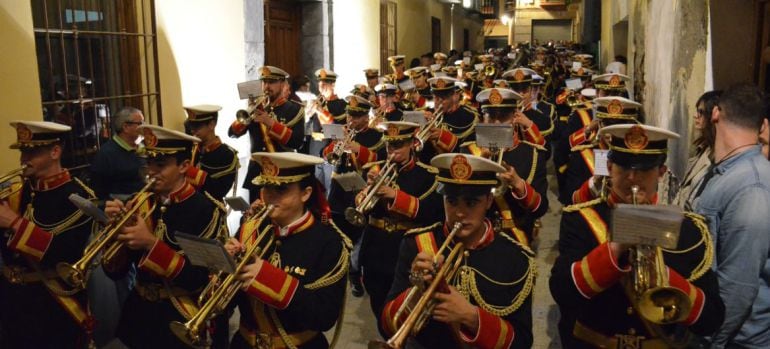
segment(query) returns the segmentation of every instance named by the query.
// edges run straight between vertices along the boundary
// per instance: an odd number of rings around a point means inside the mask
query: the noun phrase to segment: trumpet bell
[[[87,278],[84,272],[73,265],[63,262],[57,263],[56,269],[58,276],[70,286],[80,289],[85,288]]]
[[[236,112],[236,119],[241,123],[246,124],[250,122],[251,121],[251,117],[248,111],[241,109],[237,111]]]
[[[363,214],[352,207],[347,207],[349,208],[346,208],[344,213],[346,220],[352,224],[357,227],[361,227],[364,226],[365,220],[365,218]]]
[[[673,287],[659,287],[650,289],[643,293],[639,302],[638,310],[641,316],[654,323],[661,324],[668,324],[680,322],[685,320],[691,309],[691,304],[688,296],[682,291]]]
[[[196,333],[185,324],[177,321],[174,321],[169,324],[170,331],[175,334],[178,339],[179,339],[187,345],[193,348],[207,348],[211,346],[211,341],[207,338],[202,338],[199,333]]]

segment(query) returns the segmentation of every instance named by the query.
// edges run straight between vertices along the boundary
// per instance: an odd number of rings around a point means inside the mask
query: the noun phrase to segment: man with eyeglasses
[[[144,176],[146,169],[146,161],[143,155],[143,149],[136,145],[140,135],[140,127],[144,122],[144,117],[141,110],[131,107],[123,107],[111,118],[111,124],[113,135],[109,141],[102,145],[91,166],[91,186],[97,197],[102,202],[115,198],[126,197],[140,190],[145,185]],[[120,314],[120,309],[133,285],[134,271],[130,271],[125,278],[115,281],[109,280],[100,267],[94,270],[88,284],[90,302],[94,316],[98,319],[94,332],[94,339],[97,345],[104,345],[112,339]]]
[[[140,133],[137,127],[144,123],[144,117],[141,110],[131,107],[124,107],[115,114],[111,121],[113,136],[109,141],[102,145],[91,166],[91,186],[100,200],[109,200],[111,195],[129,195],[141,189],[144,185],[143,174],[143,169],[146,165],[145,160],[139,155],[140,150],[136,143]]]

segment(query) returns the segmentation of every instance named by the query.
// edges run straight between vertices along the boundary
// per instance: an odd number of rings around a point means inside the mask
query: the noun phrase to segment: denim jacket
[[[770,253],[770,162],[762,156],[759,145],[748,150],[713,166],[710,170],[713,174],[697,201],[696,211],[707,218],[710,231],[713,237],[715,252],[714,266],[717,272],[721,295],[726,309],[724,325],[711,337],[712,348],[770,348],[770,261],[768,257]]]

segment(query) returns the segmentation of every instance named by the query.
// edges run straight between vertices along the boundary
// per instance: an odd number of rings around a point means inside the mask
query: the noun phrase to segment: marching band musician
[[[446,66],[448,57],[445,53],[441,52],[437,52],[433,53],[434,63],[440,65],[438,66],[442,67]]]
[[[0,348],[85,348],[89,346],[94,321],[87,308],[85,292],[69,293],[64,283],[57,279],[56,267],[59,262],[72,263],[78,259],[94,227],[93,220],[82,212],[68,200],[68,195],[75,194],[95,201],[95,193],[60,165],[63,150],[62,142],[71,128],[57,123],[32,121],[13,121],[10,125],[16,129],[17,139],[10,149],[20,149],[22,170],[19,174],[23,179],[4,189],[0,198],[0,229],[3,233],[0,250],[3,260],[2,272],[4,277],[0,281],[0,325],[2,332]]]
[[[316,156],[320,155],[327,142],[317,135],[322,136],[322,126],[330,123],[343,124],[346,122],[345,110],[346,104],[345,100],[338,98],[334,91],[337,74],[330,70],[322,68],[315,71],[315,75],[318,82],[319,97],[312,105],[307,113],[311,116],[306,127],[306,133],[310,136],[312,135],[309,148],[309,154]]]
[[[437,154],[452,152],[462,143],[474,139],[475,126],[478,122],[478,113],[474,108],[460,104],[462,89],[456,79],[448,77],[435,77],[428,80],[434,96],[435,110],[441,109],[443,116],[441,127],[437,127],[431,130],[428,139],[420,153],[420,160],[427,163]],[[431,114],[430,118],[438,116]]]
[[[406,74],[413,82],[415,86],[415,91],[412,91],[411,96],[411,102],[415,110],[421,110],[426,108],[427,101],[432,100],[432,93],[429,85],[427,81],[429,69],[421,66],[406,70]]]
[[[589,126],[574,133],[569,138],[569,144],[572,151],[569,158],[567,173],[567,177],[565,181],[566,190],[572,190],[571,201],[575,204],[593,199],[599,190],[600,183],[596,183],[596,179],[594,175],[595,149],[606,149],[607,145],[597,136],[602,127],[618,124],[634,124],[639,122],[642,104],[621,97],[598,97],[591,102],[596,108],[594,112],[594,119]]]
[[[373,90],[375,87],[379,82],[379,70],[377,69],[371,68],[369,69],[365,69],[364,71],[368,87]]]
[[[379,106],[375,113],[375,117],[376,123],[384,121],[401,121],[403,117],[403,112],[398,107],[397,87],[393,84],[387,83],[382,83],[377,85],[374,89],[376,93]]]
[[[249,108],[253,110],[251,117],[246,120],[235,120],[228,130],[229,136],[239,138],[248,132],[251,143],[251,152],[259,152],[264,151],[269,152],[298,150],[302,147],[304,140],[304,108],[301,104],[287,99],[288,95],[283,94],[287,86],[288,73],[278,68],[271,66],[265,66],[259,69],[262,86],[266,100],[260,105],[250,105]],[[242,187],[248,190],[252,199],[257,198],[257,187],[252,184],[252,180],[258,175],[261,170],[258,164],[251,161]]]
[[[492,217],[499,220],[500,230],[508,232],[521,244],[529,246],[534,234],[535,221],[544,215],[548,208],[545,150],[533,141],[532,127],[537,127],[524,114],[516,110],[517,102],[521,99],[520,95],[511,90],[494,88],[485,90],[478,94],[477,99],[481,104],[485,123],[494,124],[508,124],[514,126],[514,147],[504,150],[501,158],[498,150],[495,152],[477,145],[475,141],[465,143],[461,145],[462,152],[491,159],[495,161],[501,160],[506,170],[500,177],[507,190],[494,200],[494,211],[500,217]]]
[[[228,191],[232,190],[236,184],[236,175],[239,168],[239,163],[236,150],[222,142],[215,132],[218,119],[218,112],[222,107],[215,105],[198,105],[185,107],[187,117],[186,122],[192,135],[202,140],[193,147],[192,163],[187,174],[188,179],[192,185],[198,189],[206,192],[216,199],[221,201]]]
[[[405,55],[395,55],[387,58],[390,64],[391,70],[393,72],[385,77],[394,85],[397,86],[401,83],[408,79],[409,77],[405,75]]]
[[[187,348],[169,329],[169,321],[185,321],[197,311],[196,302],[197,294],[208,282],[208,270],[204,267],[192,266],[181,250],[175,238],[177,231],[210,239],[221,239],[227,236],[224,205],[205,192],[198,192],[188,181],[186,175],[191,165],[191,151],[198,138],[176,131],[152,125],[143,125],[144,144],[148,155],[148,172],[150,179],[155,181],[151,188],[153,196],[143,202],[136,219],[122,227],[117,239],[124,243],[125,253],[103,263],[105,271],[113,277],[119,277],[128,270],[129,263],[137,266],[136,284],[125,303],[118,326],[117,337],[130,348]],[[124,203],[118,200],[107,201],[105,213],[114,218],[134,202]],[[226,332],[226,328],[217,329]]]
[[[262,243],[257,235],[266,234],[275,239],[273,243],[266,243],[264,255],[245,267],[239,275],[239,280],[244,283],[243,296],[237,301],[241,314],[239,331],[233,337],[230,348],[328,348],[329,344],[323,333],[331,328],[343,312],[346,283],[345,278],[348,268],[348,241],[329,219],[328,205],[318,182],[313,175],[315,166],[324,161],[318,157],[296,153],[264,153],[253,153],[253,160],[261,164],[263,171],[255,180],[261,188],[261,204],[272,207],[262,225],[258,226],[256,220],[247,220],[242,226],[237,239],[230,239],[225,248],[232,254],[242,252],[255,243]]]
[[[383,183],[377,194],[380,198],[368,216],[368,223],[364,229],[360,254],[365,289],[370,296],[370,304],[375,317],[379,315],[385,302],[386,295],[391,286],[400,243],[405,232],[410,229],[430,224],[443,219],[440,215],[440,200],[435,191],[437,183],[435,177],[437,171],[433,167],[419,162],[414,152],[416,143],[414,135],[418,128],[418,124],[407,122],[387,122],[382,125],[388,160],[382,160],[368,164],[365,168],[370,187],[377,180],[388,161],[396,166],[397,176],[393,183]],[[357,205],[368,193],[367,188],[356,197]]]
[[[610,136],[608,160],[611,183],[608,196],[565,208],[561,223],[559,243],[559,255],[551,271],[550,286],[551,292],[560,309],[559,330],[563,346],[571,348],[658,348],[681,347],[687,342],[689,332],[702,335],[713,333],[721,324],[724,317],[724,306],[720,298],[716,276],[711,269],[713,254],[712,240],[703,217],[687,212],[681,226],[678,243],[675,249],[651,248],[663,258],[650,258],[652,264],[641,264],[630,257],[629,246],[610,240],[609,220],[612,210],[620,203],[656,204],[658,178],[666,172],[667,140],[679,138],[677,134],[659,128],[643,125],[625,124],[604,127],[600,131],[600,137]],[[675,307],[655,309],[658,314],[673,315],[669,318],[652,319],[647,316],[645,305],[637,301],[640,292],[652,290],[635,288],[634,277],[641,273],[643,278],[655,278],[645,270],[656,270],[668,279],[668,284],[651,285],[655,288],[669,287],[682,291],[682,303],[676,302]]]
[[[534,70],[527,68],[517,68],[504,72],[502,76],[509,81],[510,89],[522,96],[522,103],[521,112],[534,122],[536,126],[536,130],[542,135],[543,140],[537,143],[547,147],[546,141],[546,137],[550,135],[553,131],[553,124],[550,115],[545,113],[536,107],[536,101],[533,100],[533,90],[532,83],[537,74]]]
[[[535,264],[532,251],[516,242],[512,237],[494,230],[493,225],[485,216],[493,203],[492,189],[498,185],[497,175],[505,173],[505,169],[493,161],[470,155],[452,153],[438,155],[431,163],[438,168],[439,191],[443,197],[446,220],[426,227],[410,230],[404,238],[400,249],[394,283],[388,295],[388,301],[381,315],[382,325],[390,335],[399,328],[412,308],[404,308],[408,293],[419,285],[431,282],[439,266],[434,263],[434,256],[442,254],[436,259],[442,268],[446,265],[459,265],[459,270],[446,280],[447,287],[431,296],[436,305],[425,326],[413,339],[423,348],[529,348],[532,344],[532,289],[535,277]],[[462,244],[459,260],[445,261],[449,252],[439,253],[439,246],[444,245],[455,225],[459,225],[459,229],[447,246],[453,249]]]
[[[386,158],[386,154],[382,132],[376,128],[369,128],[369,112],[373,106],[364,98],[355,95],[346,97],[347,105],[348,132],[355,132],[351,142],[340,146],[344,146],[343,152],[334,170],[335,175],[354,172],[362,176],[363,166],[378,159]],[[337,181],[332,180],[329,197],[332,219],[340,228],[356,245],[351,256],[350,278],[353,296],[359,297],[363,295],[364,291],[362,283],[358,254],[360,248],[361,228],[350,224],[345,218],[345,209],[355,205],[355,194],[344,190]],[[340,140],[335,140],[324,149],[324,157],[330,159]]]

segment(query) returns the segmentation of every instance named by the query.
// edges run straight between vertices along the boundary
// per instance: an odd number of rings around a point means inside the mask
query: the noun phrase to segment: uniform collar
[[[214,151],[222,145],[221,139],[217,136],[215,136],[215,139],[209,144],[204,146],[203,149],[203,153],[206,153]]]
[[[280,227],[274,224],[274,232],[277,237],[285,237],[299,233],[308,229],[312,226],[314,222],[314,218],[309,210],[298,219],[288,225],[284,227]]]
[[[413,156],[411,156],[408,162],[399,168],[399,172],[407,172],[412,170],[415,166],[415,157]]]
[[[181,188],[169,194],[168,197],[169,201],[174,204],[180,203],[186,200],[192,196],[196,191],[194,187],[186,181]]]
[[[278,107],[284,104],[288,101],[285,97],[279,97],[278,99],[271,103],[271,106],[275,108],[276,107]]]
[[[133,147],[120,137],[118,135],[114,135],[112,138],[121,148],[127,151],[132,152],[136,151],[138,147]]]
[[[68,170],[64,169],[63,171],[57,174],[44,178],[35,180],[33,186],[33,190],[36,191],[41,192],[55,189],[71,181],[71,177]]]
[[[491,223],[488,219],[484,219],[485,230],[482,236],[476,243],[471,246],[466,246],[466,249],[471,250],[479,250],[491,244],[494,240],[494,231],[493,227]],[[444,223],[443,228],[443,233],[445,237],[449,235],[450,230],[446,223]]]

